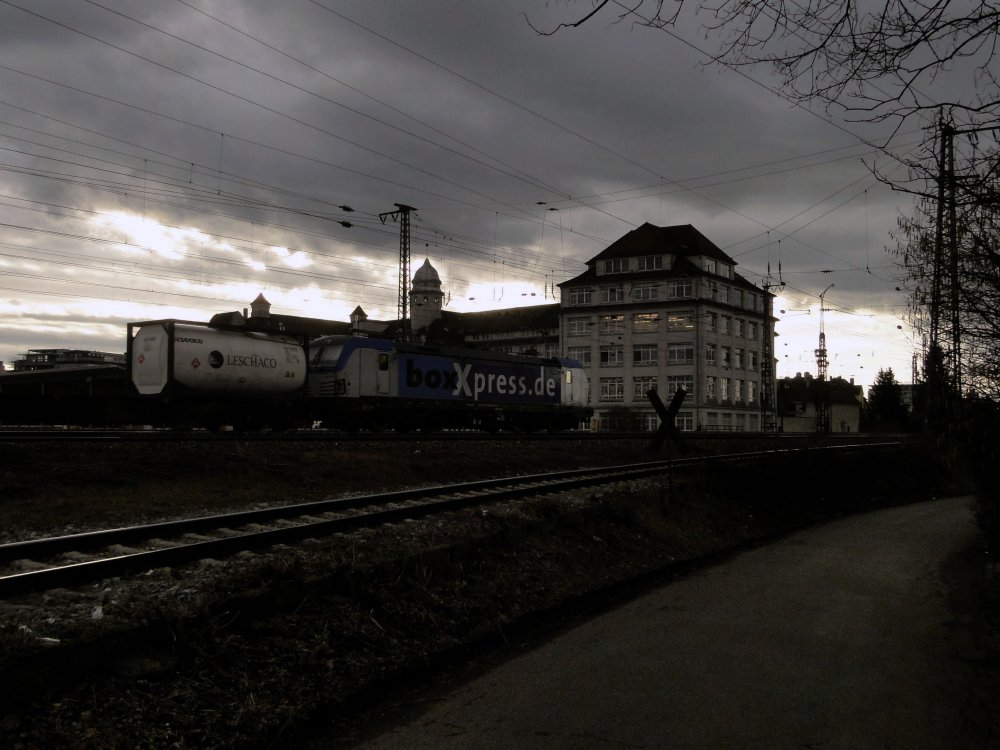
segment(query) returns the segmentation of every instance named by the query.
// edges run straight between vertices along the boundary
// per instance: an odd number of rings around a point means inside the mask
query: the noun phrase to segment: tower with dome
[[[410,292],[411,333],[416,340],[424,340],[431,325],[442,317],[443,295],[440,276],[427,258],[413,276]]]

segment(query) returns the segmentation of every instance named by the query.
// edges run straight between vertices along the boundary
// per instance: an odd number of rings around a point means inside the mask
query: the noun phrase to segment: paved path
[[[980,710],[969,703],[975,668],[964,624],[953,616],[942,571],[947,561],[974,541],[975,529],[968,499],[952,499],[897,508],[844,519],[793,536],[688,577],[589,622],[451,692],[416,719],[371,741],[366,747],[448,750],[482,748],[634,748],[733,749],[783,748],[948,750],[982,746],[970,737],[969,716]]]

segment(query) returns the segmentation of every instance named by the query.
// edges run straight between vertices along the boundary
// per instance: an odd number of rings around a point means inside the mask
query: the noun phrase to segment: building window
[[[655,333],[658,329],[659,315],[655,313],[638,313],[633,316],[633,333]]]
[[[717,263],[714,259],[708,258],[704,258],[704,268],[705,272],[713,274],[717,274]]]
[[[602,286],[600,290],[601,292],[601,301],[604,303],[609,303],[624,302],[624,288],[620,285],[616,285],[614,286]]]
[[[667,394],[671,396],[676,393],[680,387],[687,393],[688,397],[692,396],[694,392],[694,385],[693,376],[689,375],[671,375],[667,377]]]
[[[717,379],[716,376],[706,376],[705,385],[705,392],[704,396],[706,400],[714,400],[716,397],[716,383]]]
[[[663,261],[662,256],[644,256],[638,258],[638,270],[642,271],[657,270],[662,269]]]
[[[586,366],[591,364],[591,347],[587,346],[580,346],[576,347],[568,347],[567,352],[567,357],[579,361],[581,364]]]
[[[617,259],[605,260],[605,274],[622,273],[629,271],[629,258],[621,258]]]
[[[744,291],[737,289],[733,289],[732,302],[735,306],[743,307],[743,299]]]
[[[751,404],[755,403],[757,399],[757,385],[756,381],[748,380],[746,384],[747,388],[747,402]]]
[[[693,296],[693,283],[691,279],[680,279],[670,281],[668,288],[668,296],[673,299],[690,298]]]
[[[658,285],[654,283],[643,283],[633,285],[632,293],[634,301],[652,301],[657,299],[658,295]]]
[[[656,366],[658,362],[658,348],[656,344],[639,344],[634,346],[633,353],[633,365],[638,367],[647,366]]]
[[[734,334],[738,337],[745,337],[746,325],[746,321],[740,318],[735,318],[735,327]]]
[[[570,317],[568,320],[568,325],[567,336],[578,336],[589,335],[591,322],[590,317]]]
[[[721,366],[726,367],[731,366],[731,352],[730,348],[725,346],[721,348]]]
[[[748,334],[748,338],[751,340],[757,340],[758,336],[758,324],[755,322],[749,322],[747,330]]]
[[[724,284],[718,286],[718,292],[716,298],[717,301],[724,303],[728,303],[729,297],[729,287]]]
[[[717,348],[716,344],[707,344],[706,347],[705,354],[706,364],[711,365],[716,365],[716,356]]]
[[[668,365],[689,365],[694,363],[694,346],[690,343],[684,343],[680,344],[668,344]]]
[[[604,315],[599,318],[600,324],[599,329],[600,335],[615,335],[624,333],[624,315]]]
[[[747,369],[755,370],[758,366],[757,353],[756,351],[747,351]]]
[[[733,394],[734,400],[738,402],[742,402],[744,397],[743,388],[743,379],[734,379],[733,384]]]
[[[693,413],[689,411],[679,411],[674,420],[676,428],[681,431],[694,431],[694,422]]]
[[[600,401],[624,401],[624,386],[622,377],[602,377],[599,382],[600,386]]]
[[[720,378],[720,396],[721,400],[726,401],[730,400],[730,378]]]
[[[720,329],[720,333],[727,335],[731,333],[732,329],[732,318],[729,316],[721,316],[720,322],[721,324]]]
[[[592,288],[574,288],[570,290],[569,301],[569,305],[579,305],[590,304],[592,301]]]
[[[648,391],[653,390],[658,391],[658,378],[654,376],[633,377],[633,401],[638,402],[646,401]]]
[[[743,369],[743,350],[739,348],[733,349],[733,361],[732,365],[734,368]]]
[[[600,367],[615,367],[624,365],[624,348],[620,345],[605,345],[600,347]]]
[[[718,315],[715,313],[708,313],[706,316],[706,323],[708,332],[713,332],[717,331],[718,327]]]
[[[667,314],[667,329],[670,331],[691,331],[694,327],[694,322],[693,313],[689,311],[684,311],[680,312]]]

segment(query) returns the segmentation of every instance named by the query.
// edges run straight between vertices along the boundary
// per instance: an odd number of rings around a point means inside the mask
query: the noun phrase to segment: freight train
[[[588,376],[575,360],[510,356],[476,349],[430,346],[345,335],[327,336],[312,340],[271,331],[251,331],[242,327],[163,319],[128,325],[126,367],[19,373],[0,376],[0,424],[140,425],[249,429],[280,429],[315,426],[349,430],[430,430],[449,429],[509,430],[574,429],[590,416]]]

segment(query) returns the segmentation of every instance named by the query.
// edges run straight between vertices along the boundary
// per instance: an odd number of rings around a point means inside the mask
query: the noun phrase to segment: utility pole
[[[818,346],[815,352],[817,364],[817,394],[816,399],[817,421],[817,432],[826,433],[830,431],[829,418],[829,407],[828,402],[829,392],[827,380],[828,370],[828,354],[827,350],[824,323],[825,295],[835,284],[831,284],[819,295],[820,303],[820,326]]]
[[[768,276],[763,285],[765,296],[764,313],[762,329],[761,376],[760,402],[761,416],[761,430],[765,432],[776,431],[776,416],[774,382],[774,366],[773,337],[771,333],[773,313],[773,300],[770,290],[774,288],[783,288],[785,283],[781,278],[780,261],[779,263],[779,279],[776,283],[770,273],[770,264],[768,264]]]
[[[400,226],[398,295],[397,315],[399,323],[395,339],[406,342],[410,337],[409,292],[410,278],[410,212],[418,210],[413,207],[407,205],[396,203],[397,210],[378,214],[381,222],[385,224],[388,217],[394,221],[399,220]]]
[[[939,136],[936,227],[932,274],[929,351],[939,352],[941,363],[947,362],[951,389],[955,396],[961,397],[962,390],[961,324],[957,203],[958,178],[955,171],[954,138],[959,135],[972,135],[986,131],[995,131],[997,126],[981,126],[958,129],[946,120],[943,111],[939,117]],[[941,343],[943,319],[948,320],[950,343],[945,358]],[[943,312],[946,288],[950,315],[950,321]]]

